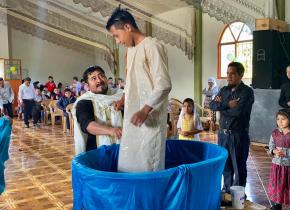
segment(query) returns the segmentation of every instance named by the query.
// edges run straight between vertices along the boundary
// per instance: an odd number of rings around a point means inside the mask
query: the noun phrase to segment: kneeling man
[[[81,96],[79,98],[75,103],[72,112],[75,127],[74,129],[75,151],[76,154],[94,149],[102,145],[109,145],[117,142],[122,136],[122,116],[120,111],[115,111],[112,103],[122,97],[122,92],[117,93],[107,87],[108,85],[104,70],[98,66],[93,66],[86,69],[83,75],[83,78],[88,85],[90,90]]]

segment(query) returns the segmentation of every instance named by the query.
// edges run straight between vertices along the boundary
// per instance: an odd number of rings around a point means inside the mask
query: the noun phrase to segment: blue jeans
[[[67,112],[65,111],[64,112],[63,110],[64,116],[66,119],[66,128],[69,129],[70,129],[70,125],[69,116]]]
[[[230,187],[238,185],[239,186],[246,186],[247,172],[247,166],[246,164],[248,156],[249,150],[250,141],[248,131],[244,130],[227,132],[219,129],[218,136],[218,145],[222,146],[228,151],[229,155],[226,162],[223,174],[224,178],[224,189],[226,192],[230,192]]]

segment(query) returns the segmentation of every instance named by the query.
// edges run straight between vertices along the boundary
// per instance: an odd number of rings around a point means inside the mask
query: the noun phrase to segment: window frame
[[[219,37],[217,48],[218,52],[218,61],[217,78],[220,79],[226,79],[226,77],[222,77],[221,74],[222,73],[221,66],[221,46],[228,45],[235,45],[235,57],[237,53],[237,47],[238,43],[249,42],[253,42],[253,39],[247,40],[238,41],[242,33],[244,27],[246,26],[250,28],[247,24],[241,21],[234,21],[226,25],[225,26],[222,31]],[[230,27],[231,24],[237,23],[238,22],[243,23],[243,27],[242,27],[240,32],[237,38],[237,40],[235,37]],[[229,28],[230,31],[232,36],[233,36],[234,42],[231,42],[221,43],[223,36],[225,32],[225,31]],[[250,79],[252,78],[247,78]]]

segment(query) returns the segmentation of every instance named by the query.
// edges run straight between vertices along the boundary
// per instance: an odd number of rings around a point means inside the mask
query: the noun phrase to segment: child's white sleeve
[[[272,151],[273,153],[273,151],[276,147],[272,134],[271,133],[269,144],[269,149],[268,154],[273,155]]]

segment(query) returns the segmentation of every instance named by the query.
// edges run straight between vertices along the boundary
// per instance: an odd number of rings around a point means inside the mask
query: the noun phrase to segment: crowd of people
[[[4,79],[0,77],[0,111],[1,115],[8,115],[12,120],[14,111],[13,108],[14,100],[17,100],[17,105],[16,109],[18,116],[19,120],[24,120],[25,127],[29,129],[29,121],[32,117],[33,127],[40,128],[40,123],[44,121],[44,101],[49,100],[57,100],[57,108],[63,111],[64,117],[67,117],[66,124],[68,130],[70,127],[68,117],[68,113],[66,113],[66,109],[67,105],[72,104],[76,101],[76,98],[80,96],[89,90],[88,84],[81,78],[80,82],[76,76],[73,77],[71,85],[64,87],[60,81],[57,86],[52,76],[49,76],[47,83],[41,84],[38,80],[32,83],[30,77],[25,78],[20,86],[19,85],[18,97],[16,98],[13,90],[10,85],[8,81],[4,81]],[[116,84],[114,84],[112,77],[110,83],[112,89],[123,89],[125,84],[121,78],[117,79]]]

